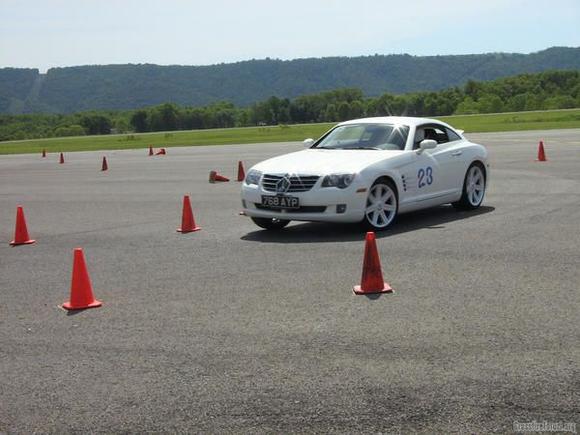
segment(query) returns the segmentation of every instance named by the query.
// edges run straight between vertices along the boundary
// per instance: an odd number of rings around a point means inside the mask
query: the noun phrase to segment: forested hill
[[[375,96],[388,92],[397,94],[418,91],[438,90],[464,84],[468,80],[490,80],[522,73],[537,72],[554,69],[580,69],[580,48],[553,47],[546,50],[530,54],[508,54],[504,53],[436,56],[382,55],[359,57],[339,57],[300,59],[285,61],[269,59],[208,66],[162,66],[146,64],[126,65],[82,66],[50,69],[45,75],[34,69],[0,68],[0,113],[58,112],[65,113],[97,109],[131,109],[169,102],[187,106],[200,106],[219,101],[228,101],[238,105],[247,105],[271,96],[292,98],[301,95],[348,87],[360,88],[367,96]]]

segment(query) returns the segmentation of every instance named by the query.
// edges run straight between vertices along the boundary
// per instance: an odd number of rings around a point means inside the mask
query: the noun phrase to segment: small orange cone
[[[375,233],[373,232],[367,232],[366,238],[361,285],[352,287],[355,294],[372,294],[393,292],[393,290],[388,283],[384,282],[381,267],[380,260],[376,244]]]
[[[10,246],[14,246],[28,244],[32,244],[36,241],[29,238],[26,222],[22,206],[18,205],[17,208],[16,220],[14,240],[10,242]]]
[[[244,162],[240,161],[238,163],[238,168],[237,181],[240,182],[244,181],[245,177],[245,172],[244,168],[243,163]]]
[[[150,146],[149,149],[149,154],[147,155],[152,156],[154,155],[154,152],[152,146]]]
[[[182,223],[181,228],[177,228],[177,232],[185,233],[194,232],[202,229],[196,225],[193,214],[190,202],[190,199],[188,195],[185,195],[183,199]]]
[[[215,171],[211,170],[209,174],[209,183],[222,182],[228,182],[230,181],[227,177],[220,175]]]
[[[42,151],[42,157],[45,158],[46,156],[46,151],[44,148]]]
[[[61,151],[60,156],[59,163],[62,164],[64,164],[64,156],[62,152]]]
[[[68,310],[76,310],[99,307],[103,304],[94,298],[90,279],[83,254],[82,248],[74,248],[74,254],[73,269],[70,296],[70,300],[62,304],[62,307]]]
[[[547,161],[547,159],[545,153],[543,141],[541,141],[539,142],[538,151],[538,157],[536,161],[543,162]]]
[[[101,171],[106,171],[108,170],[108,166],[107,161],[105,156],[104,155],[102,162],[102,167]]]
[[[166,150],[165,148],[161,148],[157,153],[154,154],[156,155],[166,155]]]

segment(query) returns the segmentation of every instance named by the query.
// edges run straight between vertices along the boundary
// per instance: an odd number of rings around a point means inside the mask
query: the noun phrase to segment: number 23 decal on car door
[[[417,175],[418,179],[418,188],[422,188],[433,183],[433,172],[432,167],[429,166],[425,168],[420,168]]]

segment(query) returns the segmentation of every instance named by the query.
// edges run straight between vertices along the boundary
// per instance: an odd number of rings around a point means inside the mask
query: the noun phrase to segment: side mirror
[[[308,138],[303,141],[303,146],[306,148],[310,148],[314,143],[315,142],[314,139],[310,138]]]
[[[421,141],[419,145],[419,153],[423,152],[425,150],[430,149],[434,149],[439,144],[434,140],[430,139],[426,139],[422,141]]]

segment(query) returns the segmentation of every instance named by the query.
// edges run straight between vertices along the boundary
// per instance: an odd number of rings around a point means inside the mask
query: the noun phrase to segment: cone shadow
[[[370,300],[376,300],[383,296],[386,293],[378,293],[374,294],[370,294],[362,295],[365,297]],[[392,294],[392,293],[393,292],[389,293]]]

